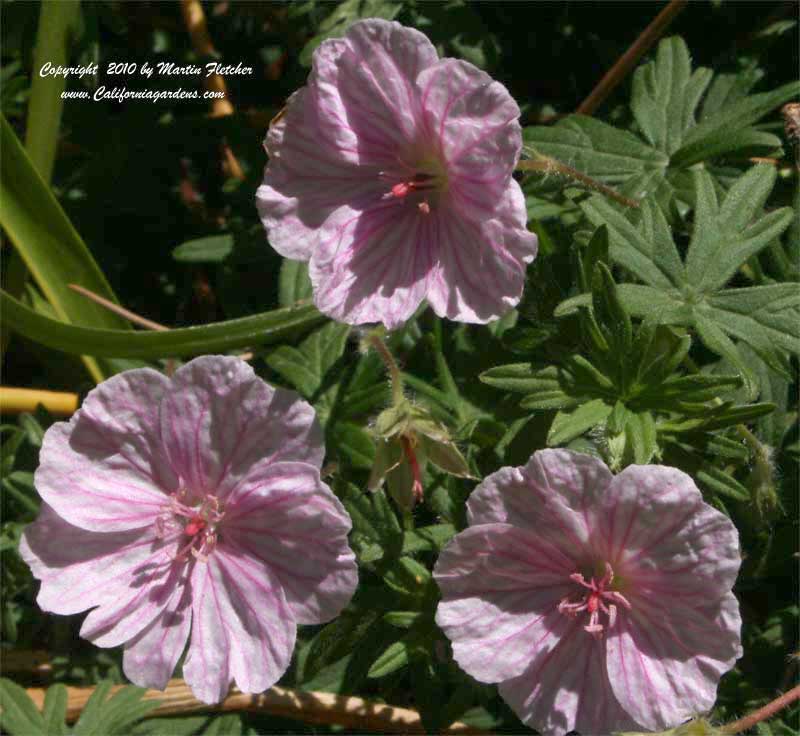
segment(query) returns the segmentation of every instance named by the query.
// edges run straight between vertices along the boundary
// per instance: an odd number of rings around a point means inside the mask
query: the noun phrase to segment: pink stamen
[[[631,604],[621,593],[608,589],[614,579],[614,574],[610,564],[606,562],[604,576],[598,581],[593,577],[588,583],[583,575],[576,572],[569,576],[572,581],[588,590],[577,602],[571,601],[567,596],[559,602],[557,609],[560,613],[573,617],[584,611],[589,612],[589,623],[582,628],[596,638],[601,638],[605,628],[613,628],[617,619],[618,609],[616,603],[627,609],[631,610]],[[600,612],[608,616],[608,622],[606,626],[600,623]]]
[[[184,534],[188,541],[176,552],[174,560],[182,561],[190,554],[204,563],[217,544],[217,525],[222,521],[224,514],[216,497],[208,494],[199,507],[191,507],[178,500],[186,495],[183,491],[171,496],[169,505],[165,505],[156,522],[156,535],[161,538],[174,534]],[[187,518],[188,522],[183,524],[182,520]]]

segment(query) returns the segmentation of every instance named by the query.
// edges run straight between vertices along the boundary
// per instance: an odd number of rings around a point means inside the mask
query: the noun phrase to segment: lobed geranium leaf
[[[66,687],[62,683],[58,683],[48,688],[46,692],[42,714],[45,725],[45,732],[50,736],[63,736],[67,733],[66,722],[66,716],[68,701],[68,692]]]
[[[0,714],[0,725],[13,736],[49,736],[44,719],[24,689],[12,681],[6,678],[0,678],[0,706],[2,710]]]
[[[282,345],[271,352],[266,358],[266,363],[307,398],[313,399],[322,386],[325,376],[342,355],[350,330],[349,326],[334,322],[330,322],[309,335],[298,347],[286,346]]]

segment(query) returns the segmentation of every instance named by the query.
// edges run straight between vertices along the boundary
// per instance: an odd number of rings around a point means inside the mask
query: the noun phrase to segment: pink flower
[[[324,453],[321,431],[311,407],[291,392],[267,386],[243,360],[210,355],[190,361],[170,379],[151,369],[131,370],[107,380],[92,391],[71,421],[54,424],[45,435],[34,483],[45,502],[39,517],[25,532],[20,551],[42,585],[37,601],[43,610],[65,615],[91,609],[80,634],[102,648],[125,644],[124,673],[138,686],[164,688],[189,640],[183,675],[198,698],[209,703],[223,700],[233,679],[243,692],[262,692],[278,680],[289,666],[298,624],[316,624],[333,618],[349,602],[358,581],[354,557],[346,542],[351,519],[318,474]]]
[[[463,669],[481,682],[500,682],[500,693],[524,722],[546,734],[578,730],[588,734],[606,734],[619,729],[667,729],[713,706],[718,679],[741,657],[739,608],[731,591],[740,563],[737,532],[728,518],[705,503],[690,477],[677,469],[661,466],[630,466],[614,478],[601,460],[564,450],[537,451],[523,468],[503,468],[481,482],[468,501],[470,527],[457,535],[441,553],[434,572],[442,593],[436,619],[452,642],[454,657]]]
[[[402,324],[426,298],[437,315],[464,322],[485,322],[503,315],[520,300],[526,265],[536,256],[536,236],[526,230],[527,215],[523,194],[511,176],[521,151],[520,110],[506,89],[472,64],[454,59],[438,59],[436,49],[423,34],[394,22],[372,19],[353,24],[342,39],[327,40],[315,51],[309,83],[291,97],[285,111],[271,125],[265,144],[270,158],[256,202],[272,246],[286,258],[309,261],[316,307],[335,319],[352,324],[381,321],[390,329]]]

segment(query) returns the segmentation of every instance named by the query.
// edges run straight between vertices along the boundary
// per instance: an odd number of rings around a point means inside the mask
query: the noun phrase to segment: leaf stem
[[[400,403],[404,400],[403,381],[401,372],[394,358],[383,340],[377,333],[374,332],[369,335],[367,339],[369,343],[376,351],[384,363],[391,380],[392,390],[392,399],[394,406]]]
[[[613,189],[558,160],[533,151],[535,158],[520,160],[517,165],[517,169],[523,171],[535,171],[562,176],[576,181],[590,189],[600,193],[627,207],[638,208],[640,204],[635,200],[623,196]]]
[[[792,703],[800,699],[800,684],[792,689],[786,692],[768,704],[757,710],[737,720],[722,727],[722,732],[726,734],[736,734],[747,730],[762,721],[767,720]]]
[[[576,114],[592,115],[635,66],[641,58],[661,36],[666,29],[687,4],[689,0],[671,0],[642,32],[627,50],[601,79],[592,91],[576,109]]]

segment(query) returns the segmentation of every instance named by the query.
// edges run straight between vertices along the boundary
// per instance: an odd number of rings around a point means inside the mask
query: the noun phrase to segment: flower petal
[[[314,302],[321,311],[337,320],[350,324],[381,322],[389,329],[397,328],[410,317],[425,297],[428,277],[435,259],[435,223],[406,202],[395,199],[383,202],[362,213],[343,206],[327,221],[320,236],[319,245],[311,259],[309,272],[314,290]]]
[[[322,434],[313,409],[293,392],[270,387],[256,375],[248,364],[235,357],[205,356],[192,361],[175,372],[171,389],[161,404],[161,420],[164,443],[173,468],[196,499],[213,492],[222,499],[258,460],[300,460],[320,467],[324,454]]]
[[[420,111],[419,96],[415,81],[420,73],[438,61],[436,49],[424,34],[396,23],[379,19],[369,19],[350,26],[343,40],[325,40],[315,52],[309,84],[314,90],[325,119],[333,122],[326,132],[326,142],[333,141],[342,153],[360,164],[382,165],[394,161],[397,151],[415,141],[420,133]]]
[[[319,239],[319,229],[333,211],[346,204],[359,208],[379,199],[384,188],[375,171],[372,178],[355,163],[344,158],[335,146],[325,145],[325,135],[329,134],[331,123],[328,119],[323,126],[319,124],[320,109],[314,91],[305,87],[292,95],[281,118],[270,125],[266,146],[270,156],[263,183],[256,192],[256,204],[271,245],[284,257],[308,261]]]
[[[594,509],[604,495],[613,476],[602,461],[592,456],[561,449],[536,451],[524,468],[504,468],[489,476],[474,490],[467,502],[469,525],[505,522],[533,531],[541,538],[560,551],[566,559],[575,560],[585,557],[592,540]]]
[[[151,369],[136,369],[114,376],[93,389],[69,423],[56,423],[45,434],[40,455],[40,464],[35,474],[35,485],[42,498],[61,516],[72,524],[90,530],[106,532],[138,528],[152,523],[166,500],[165,495],[176,488],[177,480],[163,452],[158,417],[159,402],[169,385],[169,379]]]
[[[42,610],[63,615],[73,614],[100,605],[100,610],[129,594],[147,576],[154,565],[158,565],[176,548],[175,543],[160,542],[155,539],[152,529],[139,529],[122,532],[102,533],[91,532],[72,525],[65,521],[44,503],[39,518],[25,529],[20,544],[20,554],[31,569],[34,576],[42,582],[37,602]]]
[[[303,463],[278,463],[257,466],[229,497],[226,509],[226,539],[223,543],[265,562],[280,582],[295,621],[302,624],[319,624],[334,618],[351,599],[358,582],[358,573],[354,555],[348,546],[347,535],[351,528],[350,518],[341,503],[321,480],[317,468]]]
[[[427,296],[429,302],[438,316],[465,322],[484,323],[500,317],[516,305],[521,297],[525,279],[525,265],[515,253],[529,249],[528,243],[536,241],[535,235],[524,230],[509,227],[501,220],[470,221],[454,208],[444,207],[437,211],[435,235],[439,260],[430,280]]]
[[[164,690],[174,671],[175,667],[186,646],[191,626],[192,611],[191,606],[191,585],[187,581],[174,587],[172,594],[164,610],[151,624],[126,644],[123,659],[123,672],[133,683],[142,687]]]
[[[712,600],[726,594],[733,586],[741,563],[737,530],[727,517],[704,502],[700,493],[690,476],[675,468],[651,465],[647,466],[630,466],[614,478],[601,500],[602,511],[599,515],[599,539],[608,540],[604,553],[616,572],[624,578],[630,591],[661,598],[700,596],[705,600]]]
[[[192,575],[193,597],[193,624],[189,651],[183,667],[184,677],[197,698],[207,703],[217,703],[226,697],[231,680],[235,680],[237,687],[248,694],[262,692],[275,683],[288,668],[295,642],[296,625],[285,599],[280,583],[267,566],[251,558],[227,553],[218,547],[206,562],[196,562]]]
[[[656,603],[637,596],[631,601],[633,608],[618,618],[617,625],[609,632],[607,666],[614,693],[627,712],[644,727],[651,730],[662,730],[676,726],[691,717],[711,709],[716,699],[717,684],[721,675],[730,670],[742,653],[740,638],[741,621],[738,603],[734,595],[728,592],[720,602],[708,603],[707,595],[693,601],[661,599]]]
[[[594,638],[583,630],[581,621],[561,616],[556,626],[557,646],[548,650],[532,652],[530,664],[521,675],[500,684],[499,693],[523,722],[535,729],[545,736],[576,730],[584,734],[606,734],[623,730],[641,730],[639,726],[622,707],[614,696],[605,667],[605,642]]]
[[[558,601],[570,591],[569,574],[574,570],[558,551],[529,532],[507,524],[493,523],[471,527],[459,533],[442,551],[433,573],[442,593],[442,600],[437,610],[436,621],[452,642],[454,658],[465,671],[481,682],[499,682],[523,673],[534,653],[550,650],[558,642],[557,625],[564,616],[557,611]]]
[[[450,196],[464,215],[477,222],[492,217],[508,186],[522,147],[519,107],[504,86],[476,67],[465,61],[447,58],[440,61],[422,72],[417,80],[424,118],[430,139],[437,141],[447,165]]]

